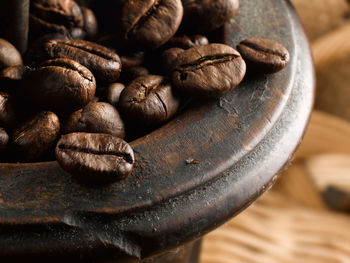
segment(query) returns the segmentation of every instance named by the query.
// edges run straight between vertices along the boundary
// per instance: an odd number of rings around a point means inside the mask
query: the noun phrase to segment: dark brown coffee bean
[[[120,96],[119,107],[126,117],[131,119],[145,126],[152,126],[160,124],[171,118],[178,110],[180,103],[180,98],[176,95],[169,82],[164,79],[163,77],[154,75],[147,75],[134,80],[128,87],[123,90]]]
[[[118,112],[111,104],[103,102],[96,102],[94,103],[90,103],[81,110],[73,113],[69,118],[64,128],[64,133],[82,132],[95,133],[101,133],[110,134],[121,138],[125,138],[125,125]]]
[[[208,39],[204,36],[200,35],[195,35],[189,36],[183,35],[181,36],[175,36],[170,39],[167,43],[166,46],[170,48],[173,47],[175,47],[183,49],[188,49],[197,46],[201,46],[209,44],[209,43]]]
[[[211,44],[204,46],[196,47],[186,50],[177,57],[176,64],[177,65],[172,75],[172,81],[175,86],[185,94],[189,94],[196,98],[214,98],[226,93],[236,87],[242,80],[246,71],[246,65],[239,53],[234,49],[229,46],[222,44]]]
[[[144,62],[144,58],[143,53],[139,53],[141,52],[137,53],[133,56],[121,56],[120,58],[122,63],[123,69],[123,70],[127,68],[134,67],[142,66],[142,65]]]
[[[45,111],[40,113],[28,120],[23,124],[15,129],[14,130],[11,136],[11,141],[9,146],[11,154],[15,160],[29,162],[36,161],[46,153],[54,144],[59,134],[60,126],[59,120],[56,114],[51,112]]]
[[[12,66],[14,67],[10,67],[6,68],[0,72],[0,89],[7,92],[12,93],[10,94],[16,93],[17,90],[20,86],[20,84],[24,74],[29,71],[30,71],[30,68],[26,66]]]
[[[9,140],[9,137],[6,131],[2,128],[0,128],[0,153],[4,151],[5,150]]]
[[[171,77],[171,74],[176,66],[177,59],[178,55],[184,52],[184,49],[175,47],[166,50],[163,52],[159,60],[160,71],[163,75]]]
[[[118,80],[121,70],[121,64],[119,56],[112,50],[92,42],[81,40],[51,40],[44,43],[44,48],[38,52],[37,56],[42,59],[59,58],[66,58],[74,60],[86,67],[94,74],[98,83],[106,84],[115,82]]]
[[[269,73],[274,73],[279,71],[283,69],[289,63],[290,57],[288,50],[284,46],[277,42],[273,40],[267,39],[254,38],[250,38],[243,41],[237,46],[238,51],[239,51],[246,62],[249,70],[253,70],[254,72]]]
[[[94,97],[96,86],[95,78],[89,70],[75,61],[68,59],[53,59],[45,62],[40,66],[27,73],[23,78],[21,90],[26,95],[28,100],[32,102],[37,107],[47,109],[53,109],[61,111],[69,111],[80,108],[90,102]]]
[[[57,160],[63,169],[76,176],[83,182],[92,183],[111,183],[125,178],[132,172],[134,161],[134,156],[132,148],[124,141],[118,137],[106,134],[78,133],[71,133],[73,134],[63,135],[57,144],[55,153]]]
[[[213,1],[207,0],[183,0],[184,15],[182,24],[182,28],[188,31],[198,33],[205,33],[213,30],[221,26],[228,21],[235,15],[238,10],[239,6],[239,0],[217,0]]]
[[[0,38],[0,70],[4,69],[5,68],[15,66],[19,66],[23,65],[23,63],[21,55],[19,52],[12,44],[5,40]]]
[[[4,92],[0,92],[0,127],[9,128],[10,128],[14,125],[18,118],[18,108],[15,102],[13,97],[8,94]]]
[[[133,67],[123,68],[123,70],[121,73],[119,81],[127,85],[131,82],[139,77],[148,75],[149,73],[148,69],[144,67],[138,66],[137,67]]]
[[[92,38],[96,36],[98,32],[98,24],[95,16],[92,10],[88,8],[84,7],[81,7],[82,12],[83,14],[84,22],[83,29],[86,33],[88,38]]]
[[[134,44],[138,47],[144,49],[155,49],[168,41],[175,33],[180,25],[183,14],[183,8],[180,0],[137,0],[133,1],[126,1],[121,10],[121,24],[123,36],[130,44]]]
[[[83,25],[83,16],[82,12],[80,8],[75,1],[71,0],[32,0],[30,7],[30,37],[32,40],[43,35],[48,34],[56,33],[76,35],[76,31],[74,34],[74,30],[78,29],[82,29]]]
[[[107,101],[112,105],[116,107],[118,106],[120,96],[121,92],[125,89],[125,85],[121,83],[114,83],[110,85],[109,86],[107,92]]]

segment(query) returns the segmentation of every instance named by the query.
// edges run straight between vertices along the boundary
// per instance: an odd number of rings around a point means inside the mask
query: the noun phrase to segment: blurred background
[[[292,163],[282,175],[273,188],[249,208],[225,225],[207,236],[204,240],[201,258],[201,263],[305,263],[331,263],[350,262],[350,40],[350,0],[291,0],[304,26],[313,53],[316,72],[317,86],[315,106],[306,135]]]

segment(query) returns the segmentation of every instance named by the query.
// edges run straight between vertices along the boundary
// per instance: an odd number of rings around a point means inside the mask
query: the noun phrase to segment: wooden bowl
[[[27,164],[1,164],[0,169],[0,260],[25,258],[49,259],[90,259],[94,257],[119,258],[144,258],[200,237],[225,222],[248,206],[272,185],[281,169],[290,161],[302,137],[311,111],[314,92],[314,75],[312,61],[307,41],[292,7],[288,1],[278,0],[243,0],[238,14],[225,29],[228,44],[234,47],[242,40],[248,37],[261,37],[274,39],[286,46],[291,55],[291,63],[282,71],[274,75],[248,76],[239,87],[217,100],[209,102],[198,102],[166,125],[146,136],[130,143],[135,150],[136,164],[132,175],[125,180],[106,187],[89,188],[78,183],[55,162]],[[187,164],[190,159],[200,160],[198,164]]]

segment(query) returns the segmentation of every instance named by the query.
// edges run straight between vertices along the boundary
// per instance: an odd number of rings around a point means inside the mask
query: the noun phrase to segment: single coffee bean
[[[200,33],[206,33],[218,28],[223,25],[227,22],[235,15],[239,8],[239,0],[217,0],[213,1],[207,0],[182,0],[184,10],[184,14],[182,24],[182,28],[187,31],[191,32]]]
[[[244,61],[238,52],[231,47],[223,44],[208,44],[210,45],[195,47],[184,51],[183,53],[179,54],[176,60],[176,67],[172,75],[172,82],[182,93],[191,95],[196,98],[214,98],[224,94],[236,87],[243,79],[246,71],[246,66]]]
[[[121,138],[125,138],[125,125],[118,112],[111,104],[103,102],[96,102],[94,103],[90,103],[81,110],[74,112],[69,118],[64,128],[64,133],[82,132],[95,133],[101,133],[110,134]]]
[[[9,128],[13,127],[18,118],[18,108],[15,102],[13,97],[7,93],[3,92],[0,92],[0,127]]]
[[[132,148],[123,140],[115,136],[107,134],[79,133],[72,133],[67,135],[62,136],[57,144],[55,152],[57,160],[63,169],[74,175],[83,182],[92,183],[111,183],[125,178],[132,172],[134,161],[134,156]]]
[[[197,46],[201,46],[209,44],[209,43],[208,39],[204,36],[200,35],[193,35],[189,36],[185,35],[180,35],[182,36],[175,36],[170,39],[166,44],[167,47],[172,48],[170,47],[175,47],[183,49],[188,49]]]
[[[32,102],[34,106],[45,109],[52,109],[60,111],[69,111],[80,108],[90,102],[94,97],[96,89],[96,82],[94,77],[90,71],[85,67],[74,61],[69,59],[53,59],[45,62],[38,67],[27,73],[24,77],[22,83],[21,91],[26,95],[28,100]]]
[[[36,161],[46,153],[54,144],[59,134],[60,127],[60,123],[57,115],[51,112],[44,111],[31,118],[21,125],[19,127],[15,128],[11,136],[11,141],[9,146],[11,155],[15,160],[20,161],[29,162]]]
[[[164,51],[160,57],[159,62],[159,69],[162,74],[166,76],[171,76],[171,74],[176,66],[177,59],[178,55],[184,52],[184,50],[185,49],[173,47],[175,48],[171,48]]]
[[[76,2],[72,0],[32,0],[30,7],[30,36],[31,40],[46,34],[58,33],[76,35],[74,32],[77,28],[82,29],[83,25],[83,16],[82,12],[80,8]]]
[[[118,106],[119,101],[121,92],[125,89],[125,85],[121,83],[111,83],[113,84],[109,85],[107,92],[107,101],[112,105],[116,107]]]
[[[83,29],[86,33],[87,37],[91,39],[92,38],[96,36],[98,32],[98,23],[94,14],[92,10],[88,8],[84,7],[81,7],[82,12],[83,14],[84,22]]]
[[[80,40],[51,40],[44,43],[44,47],[35,55],[39,60],[55,58],[66,58],[74,60],[86,67],[94,74],[98,83],[105,84],[116,82],[118,80],[121,70],[121,62],[119,56],[112,50],[103,46],[88,41]]]
[[[119,107],[126,117],[131,119],[147,127],[158,125],[170,119],[177,111],[180,105],[180,100],[179,98],[172,88],[170,83],[164,77],[153,75],[146,75],[148,76],[143,76],[135,80],[126,88],[122,92],[120,96]]]
[[[9,42],[4,39],[0,39],[0,70],[1,70],[8,67],[15,66],[19,66],[23,65],[23,63],[21,55],[17,49]]]
[[[138,66],[137,67],[133,67],[123,68],[123,70],[121,73],[119,80],[122,84],[123,83],[127,85],[131,82],[139,77],[148,75],[149,73],[148,69],[144,67]]]
[[[0,153],[4,151],[5,150],[9,140],[9,137],[6,131],[2,128],[0,128]]]
[[[288,50],[282,45],[274,40],[257,38],[251,38],[243,41],[237,46],[238,51],[240,52],[247,64],[248,70],[252,69],[251,70],[255,72],[268,73],[274,73],[279,71],[286,67],[290,60],[290,56]]]
[[[137,0],[133,1],[126,1],[121,10],[121,22],[122,32],[124,39],[142,49],[155,49],[168,41],[175,33],[180,25],[183,14],[183,8],[180,0]]]
[[[120,57],[123,68],[123,70],[127,68],[134,67],[142,66],[142,65],[144,62],[144,53],[142,52],[138,52],[137,54],[136,52],[134,56],[127,56],[125,55]]]
[[[12,66],[14,67],[10,67],[6,68],[0,72],[0,89],[6,92],[8,92],[12,94],[15,94],[20,86],[20,84],[24,74],[30,70],[30,68],[26,66]]]

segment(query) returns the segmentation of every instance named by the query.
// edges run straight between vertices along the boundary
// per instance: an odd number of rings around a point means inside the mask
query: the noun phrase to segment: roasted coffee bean
[[[132,148],[124,141],[118,137],[106,134],[78,133],[72,133],[67,135],[62,136],[57,144],[55,153],[57,160],[63,169],[74,175],[82,181],[89,183],[111,183],[125,178],[132,172],[134,161],[134,156]]]
[[[28,100],[33,103],[34,106],[45,109],[52,109],[62,111],[69,111],[80,108],[90,102],[94,97],[96,89],[96,82],[94,77],[89,70],[75,61],[68,59],[53,59],[45,62],[25,75],[22,81],[21,91],[26,95]]]
[[[222,44],[211,44],[204,46],[196,47],[186,50],[177,57],[176,62],[176,67],[172,75],[172,83],[185,94],[189,94],[196,98],[214,98],[226,93],[236,87],[242,80],[246,71],[246,65],[239,53],[234,49],[229,46]]]
[[[172,88],[170,83],[167,80],[160,76],[152,75],[147,75],[134,80],[128,87],[123,90],[120,96],[119,106],[124,115],[146,127],[158,125],[166,121],[176,113],[180,104],[180,100],[179,98]]]
[[[118,106],[120,96],[121,92],[125,89],[125,85],[121,83],[111,83],[113,84],[109,85],[107,92],[107,101],[112,105],[116,107]]]
[[[65,58],[72,59],[86,67],[94,74],[98,83],[106,84],[115,82],[118,80],[121,70],[121,62],[119,56],[112,50],[103,46],[88,41],[80,40],[51,40],[43,43],[43,49],[39,50],[37,54],[35,55],[37,59]]]
[[[138,66],[137,67],[133,67],[123,68],[123,70],[121,73],[119,81],[124,84],[128,85],[131,82],[139,77],[148,75],[149,73],[148,69],[144,67]]]
[[[283,69],[289,62],[290,58],[288,50],[282,45],[274,40],[257,38],[251,38],[243,41],[237,46],[238,51],[240,52],[247,64],[248,70],[252,69],[251,70],[255,72],[268,73],[274,73],[279,71]]]
[[[171,76],[172,71],[173,71],[176,66],[176,60],[179,54],[183,53],[184,51],[184,49],[174,47],[176,48],[171,48],[164,51],[161,56],[158,64],[160,65],[160,71],[163,75],[167,76]]]
[[[9,140],[9,137],[6,131],[2,128],[0,128],[0,153],[4,151],[5,150]]]
[[[139,52],[132,56],[122,56],[120,57],[123,68],[123,70],[127,68],[134,67],[142,66],[142,65],[144,62],[144,53],[140,52]]]
[[[18,119],[18,108],[15,102],[13,97],[8,94],[4,92],[0,92],[0,127],[9,128],[11,128],[15,123]]]
[[[221,26],[226,22],[227,22],[235,15],[238,10],[239,6],[239,0],[217,0],[213,1],[209,0],[182,0],[184,11],[182,26],[183,29],[190,32],[200,33],[204,33],[209,32]]]
[[[12,94],[15,94],[20,86],[20,84],[24,74],[30,70],[30,68],[26,66],[12,66],[14,67],[10,67],[6,68],[0,72],[0,89],[6,92],[8,92]]]
[[[92,10],[88,8],[84,7],[81,7],[82,13],[83,11],[84,22],[83,29],[86,33],[88,38],[92,38],[96,36],[98,32],[98,24],[95,16]]]
[[[133,44],[142,49],[155,49],[168,41],[175,33],[180,25],[183,14],[183,8],[180,0],[136,0],[134,1],[126,1],[121,10],[121,24],[123,37],[131,44]]]
[[[73,113],[69,118],[64,128],[64,133],[82,132],[95,133],[101,133],[110,134],[121,138],[125,138],[125,125],[118,112],[111,104],[103,102],[96,102],[94,103],[90,103],[81,110]]]
[[[21,125],[14,130],[11,136],[10,146],[10,151],[11,155],[15,160],[29,162],[36,161],[46,153],[54,144],[59,134],[60,127],[60,123],[57,115],[51,112],[44,111],[31,118]]]
[[[172,48],[170,47],[175,47],[183,49],[188,49],[197,46],[201,46],[209,44],[209,43],[208,39],[204,36],[200,35],[193,35],[189,36],[185,35],[181,35],[183,36],[175,36],[170,39],[166,44],[167,47]]]
[[[1,70],[8,67],[15,66],[19,66],[23,65],[23,63],[21,55],[17,49],[9,42],[5,40],[0,38],[0,70]]]
[[[43,35],[47,34],[58,33],[65,34],[69,34],[77,36],[75,29],[82,29],[83,25],[83,16],[82,12],[80,8],[75,1],[71,0],[32,0],[30,7],[30,36],[32,40]]]

